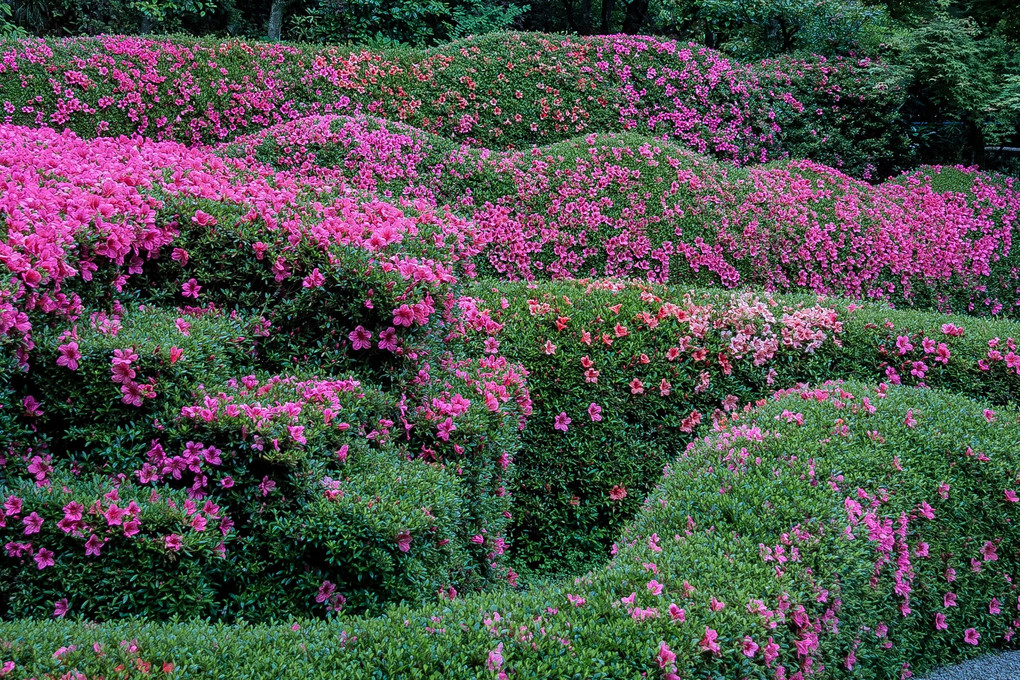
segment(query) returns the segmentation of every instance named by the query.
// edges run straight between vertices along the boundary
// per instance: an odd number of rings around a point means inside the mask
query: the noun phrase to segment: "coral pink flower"
[[[618,485],[614,485],[610,491],[609,496],[611,500],[618,501],[623,499],[627,496],[627,492],[625,488]]]

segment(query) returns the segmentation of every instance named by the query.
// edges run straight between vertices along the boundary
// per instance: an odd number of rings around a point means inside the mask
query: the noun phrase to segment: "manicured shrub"
[[[913,154],[909,147],[907,121],[900,115],[907,95],[902,77],[885,64],[866,57],[841,56],[830,58],[815,55],[808,58],[787,56],[764,60],[754,65],[762,87],[769,90],[781,146],[792,159],[809,159],[835,168],[853,177],[870,181],[880,180],[903,168]]]
[[[781,392],[757,409],[739,410],[669,465],[663,480],[625,534],[611,563],[582,578],[550,584],[521,593],[487,593],[414,608],[398,607],[377,618],[345,617],[331,623],[225,627],[201,623],[117,622],[99,625],[65,621],[0,623],[0,637],[10,672],[37,677],[70,673],[107,676],[128,668],[196,677],[225,672],[239,678],[444,676],[458,678],[505,674],[517,678],[679,676],[772,678],[805,676],[897,678],[1013,643],[1017,538],[1015,533],[1018,413],[932,390],[833,383]]]
[[[83,136],[139,134],[155,139],[207,144],[308,115],[365,112],[475,145],[502,148],[559,141],[582,133],[632,130],[681,143],[697,152],[743,164],[795,153],[867,174],[886,160],[883,151],[867,144],[868,135],[881,130],[896,107],[897,87],[884,92],[868,63],[848,61],[739,64],[704,46],[641,36],[563,36],[509,32],[466,39],[431,50],[346,51],[341,48],[182,39],[161,40],[124,36],[3,42],[1,103],[5,123],[65,127]]]
[[[519,479],[513,535],[515,556],[525,565],[544,570],[584,570],[603,552],[625,521],[634,514],[662,467],[704,426],[724,421],[741,405],[757,401],[779,386],[838,377],[868,379],[943,387],[1000,403],[1014,402],[1020,395],[1020,324],[893,310],[835,299],[698,292],[604,281],[534,284],[480,283],[471,292],[476,308],[488,311],[501,328],[494,336],[467,332],[462,341],[492,347],[527,368],[533,409],[516,462]]]
[[[384,187],[394,195],[425,196],[471,217],[478,273],[504,278],[529,279],[612,276],[691,285],[757,286],[776,291],[804,291],[892,301],[896,304],[966,313],[1016,316],[1020,293],[1013,241],[1020,199],[1011,179],[960,168],[920,171],[874,187],[820,164],[798,160],[741,170],[734,169],[671,145],[635,135],[590,135],[523,152],[491,153],[465,147],[453,150],[438,138],[370,119],[319,119],[307,129],[294,125],[269,130],[250,144],[249,154],[283,167],[299,158],[305,171],[344,178],[366,188]]]
[[[0,572],[5,586],[0,597],[0,610],[4,618],[64,616],[68,610],[99,619],[120,618],[127,613],[160,619],[172,615],[203,617],[214,614],[226,547],[234,539],[228,521],[215,503],[197,501],[178,490],[152,490],[123,475],[116,477],[54,469],[49,460],[35,456],[27,467],[33,479],[8,480],[3,486],[5,503],[0,511],[0,538],[4,551]]]

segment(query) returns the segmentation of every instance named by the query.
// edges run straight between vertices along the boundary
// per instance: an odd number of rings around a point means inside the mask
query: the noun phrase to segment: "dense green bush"
[[[377,618],[340,617],[336,622],[267,626],[128,622],[97,625],[67,621],[0,623],[1,658],[19,675],[40,677],[76,671],[91,676],[163,671],[188,678],[224,674],[239,678],[342,677],[473,677],[505,675],[516,678],[678,676],[773,678],[814,672],[826,677],[896,678],[1010,644],[1015,597],[1010,577],[1017,570],[1016,497],[1018,414],[937,391],[897,387],[877,389],[852,382],[792,390],[719,426],[669,465],[662,482],[622,538],[611,564],[573,582],[564,581],[519,593],[489,593],[415,608],[398,607]]]

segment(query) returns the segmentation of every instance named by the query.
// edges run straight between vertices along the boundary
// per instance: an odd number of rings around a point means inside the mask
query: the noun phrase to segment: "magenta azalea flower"
[[[567,432],[572,420],[567,416],[565,412],[562,412],[556,416],[554,422],[554,429],[562,431]]]

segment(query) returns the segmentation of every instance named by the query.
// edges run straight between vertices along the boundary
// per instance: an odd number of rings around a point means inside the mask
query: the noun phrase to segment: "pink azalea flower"
[[[36,512],[32,512],[22,520],[24,525],[25,525],[24,534],[27,535],[39,533],[44,520]]]
[[[372,333],[364,328],[364,327],[360,325],[347,335],[352,343],[353,350],[369,349],[371,346]]]
[[[317,288],[322,286],[325,282],[325,278],[321,273],[318,268],[314,268],[310,274],[303,279],[302,284],[303,288]]]
[[[187,250],[178,247],[173,249],[171,256],[171,259],[179,263],[181,267],[187,266],[189,259],[189,254]]]
[[[406,553],[410,550],[412,539],[411,535],[408,531],[404,530],[397,535],[396,540],[399,551]]]
[[[1020,499],[1014,490],[1008,489],[1005,492],[1005,498],[1007,502],[1012,503],[1017,503]]]
[[[45,569],[46,567],[55,565],[54,553],[51,550],[44,548],[40,548],[34,557],[39,570]]]
[[[759,648],[759,647],[750,636],[744,636],[742,644],[742,653],[748,658],[753,658],[756,654]]]
[[[611,500],[618,501],[623,499],[627,496],[627,492],[625,488],[618,485],[614,485],[610,491],[609,496]]]
[[[60,366],[64,366],[73,371],[77,370],[78,366],[78,362],[82,356],[79,350],[78,344],[75,340],[69,343],[60,345],[58,348],[59,356],[56,363]]]
[[[104,541],[94,534],[92,534],[85,544],[86,552],[86,556],[92,556],[96,557],[100,556],[101,549],[104,545]]]
[[[379,336],[378,348],[385,351],[396,351],[398,347],[396,340],[396,329],[391,326],[381,332]]]
[[[167,549],[175,552],[181,550],[183,546],[181,536],[175,534],[171,534],[164,537],[164,544]]]
[[[565,412],[562,412],[555,417],[554,425],[554,429],[564,431],[562,432],[567,432],[568,428],[572,421]]]
[[[182,285],[182,295],[185,297],[189,297],[197,299],[199,296],[200,291],[202,287],[197,283],[196,279],[192,278]]]
[[[674,663],[676,659],[676,654],[671,651],[665,641],[661,641],[656,658],[657,662],[662,670]]]
[[[685,611],[674,603],[668,607],[669,614],[671,619],[676,622],[684,622],[686,618],[685,615]]]
[[[53,618],[63,618],[67,613],[69,609],[69,603],[67,598],[61,598],[54,603],[54,609]]]
[[[935,630],[944,630],[948,628],[945,615],[940,612],[935,614]]]
[[[716,641],[718,637],[718,633],[713,629],[706,627],[704,636],[699,642],[699,648],[704,652],[708,652],[717,656],[721,654],[721,649]]]
[[[590,417],[593,422],[600,422],[602,419],[602,407],[595,403],[591,403],[588,408],[587,411]]]
[[[660,583],[653,579],[647,583],[647,588],[654,596],[658,596],[662,594],[663,588],[663,584]]]
[[[490,672],[496,673],[501,669],[504,662],[504,658],[502,654],[503,644],[501,641],[495,649],[489,651],[486,666]]]
[[[394,311],[393,322],[394,326],[405,326],[410,327],[416,318],[413,310],[408,304],[403,304]]]
[[[975,646],[979,644],[980,634],[973,628],[968,628],[964,634],[964,639],[965,643]]]
[[[912,428],[916,427],[917,423],[916,419],[914,418],[912,409],[908,409],[908,411],[904,421],[905,427]]]
[[[445,420],[437,425],[437,437],[443,441],[449,441],[450,434],[457,429],[452,420],[452,417],[447,417]]]

